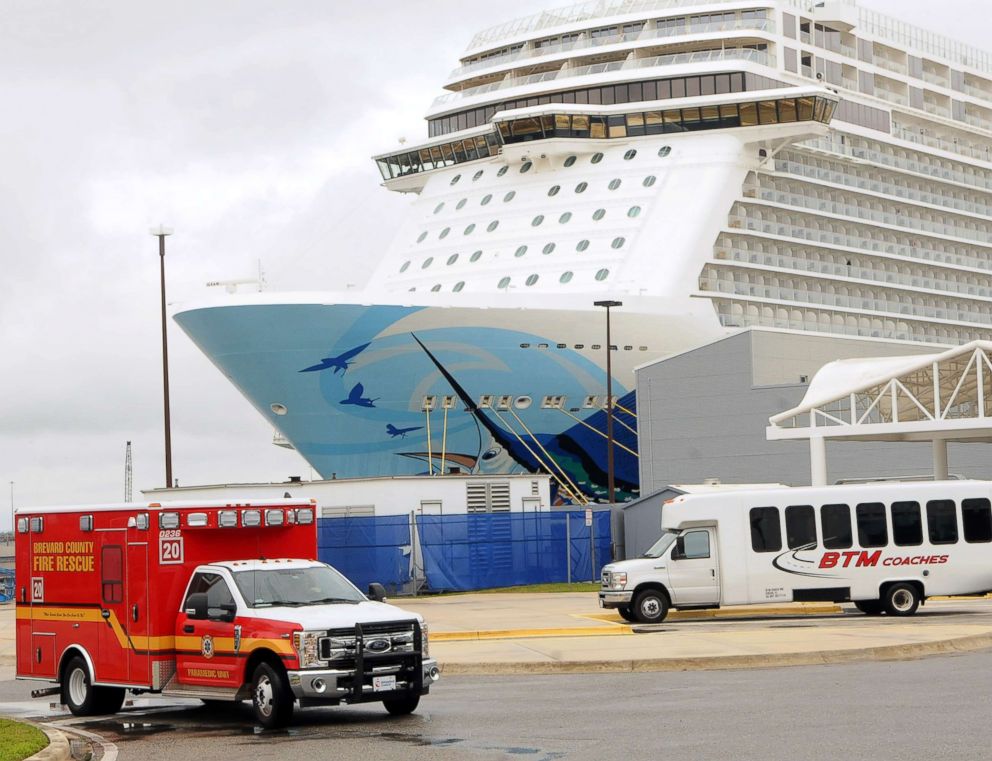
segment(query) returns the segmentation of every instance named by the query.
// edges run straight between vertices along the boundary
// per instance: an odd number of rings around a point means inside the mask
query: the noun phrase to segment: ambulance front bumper
[[[393,666],[386,666],[359,674],[354,669],[310,669],[287,672],[288,681],[295,697],[302,700],[323,700],[353,702],[386,698],[390,693],[405,692],[416,689],[416,681],[403,669]],[[431,684],[440,678],[436,659],[424,659],[422,663],[421,693],[426,695]]]

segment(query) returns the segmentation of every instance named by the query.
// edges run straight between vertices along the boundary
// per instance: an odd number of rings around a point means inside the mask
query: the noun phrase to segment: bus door
[[[130,681],[145,684],[151,684],[150,653],[152,647],[149,617],[148,586],[148,542],[129,542],[127,546],[127,564],[128,576],[125,588],[125,596],[127,619],[124,627],[128,633],[130,647],[128,651]]]
[[[711,528],[688,529],[681,534],[673,547],[671,559],[668,569],[674,597],[673,603],[677,606],[684,605],[714,605],[720,602],[720,582],[715,529]]]
[[[125,529],[111,529],[100,532],[99,566],[100,578],[100,620],[97,624],[99,657],[95,659],[95,681],[111,683],[128,682],[131,646],[128,627],[130,623],[125,596],[127,539]]]

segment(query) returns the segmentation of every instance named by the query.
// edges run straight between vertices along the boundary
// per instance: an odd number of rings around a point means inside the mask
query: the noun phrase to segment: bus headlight
[[[316,632],[299,631],[294,633],[294,645],[298,655],[301,668],[307,668],[322,665],[319,655],[319,640],[322,633]]]
[[[627,581],[627,572],[614,572],[611,577],[610,589],[615,590],[622,590],[625,588]]]

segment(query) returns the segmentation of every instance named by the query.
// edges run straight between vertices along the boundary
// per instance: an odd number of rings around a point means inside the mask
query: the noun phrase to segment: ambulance
[[[632,622],[657,623],[664,620],[669,610],[787,602],[849,602],[866,615],[911,616],[930,596],[982,594],[992,590],[992,482],[959,480],[924,482],[888,482],[818,487],[760,489],[681,495],[662,505],[661,538],[640,558],[607,564],[603,569],[599,597],[601,607],[617,609],[622,617]]]
[[[267,729],[289,722],[295,707],[378,701],[393,715],[410,714],[440,675],[436,661],[429,656],[427,627],[420,617],[385,603],[382,585],[371,584],[368,598],[331,566],[318,562],[314,503],[284,500],[236,504],[211,502],[20,509],[15,516],[16,678],[54,682],[57,686],[33,691],[35,697],[58,694],[75,716],[114,713],[122,707],[126,691],[214,701],[251,701],[256,720]]]

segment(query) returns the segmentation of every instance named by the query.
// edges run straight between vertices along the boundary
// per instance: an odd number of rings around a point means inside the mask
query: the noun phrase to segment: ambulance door
[[[184,684],[213,687],[239,687],[242,683],[239,654],[241,644],[240,625],[235,625],[235,600],[227,579],[219,573],[201,571],[194,574],[181,610],[177,617],[176,645],[177,655],[177,680]],[[202,601],[205,595],[205,604],[197,610],[195,597]]]
[[[715,530],[709,528],[688,529],[681,534],[672,550],[671,562],[668,564],[675,605],[711,605],[718,604],[720,600],[719,570]]]
[[[148,542],[129,542],[127,548],[127,569],[128,573],[125,588],[127,616],[127,629],[132,647],[128,650],[129,656],[129,675],[130,681],[143,684],[151,684],[150,655],[151,651],[148,591]]]
[[[94,659],[95,667],[95,682],[118,683],[129,681],[129,640],[127,629],[129,622],[125,598],[127,541],[125,529],[113,529],[99,532],[100,610],[101,621],[98,625],[98,657]]]

